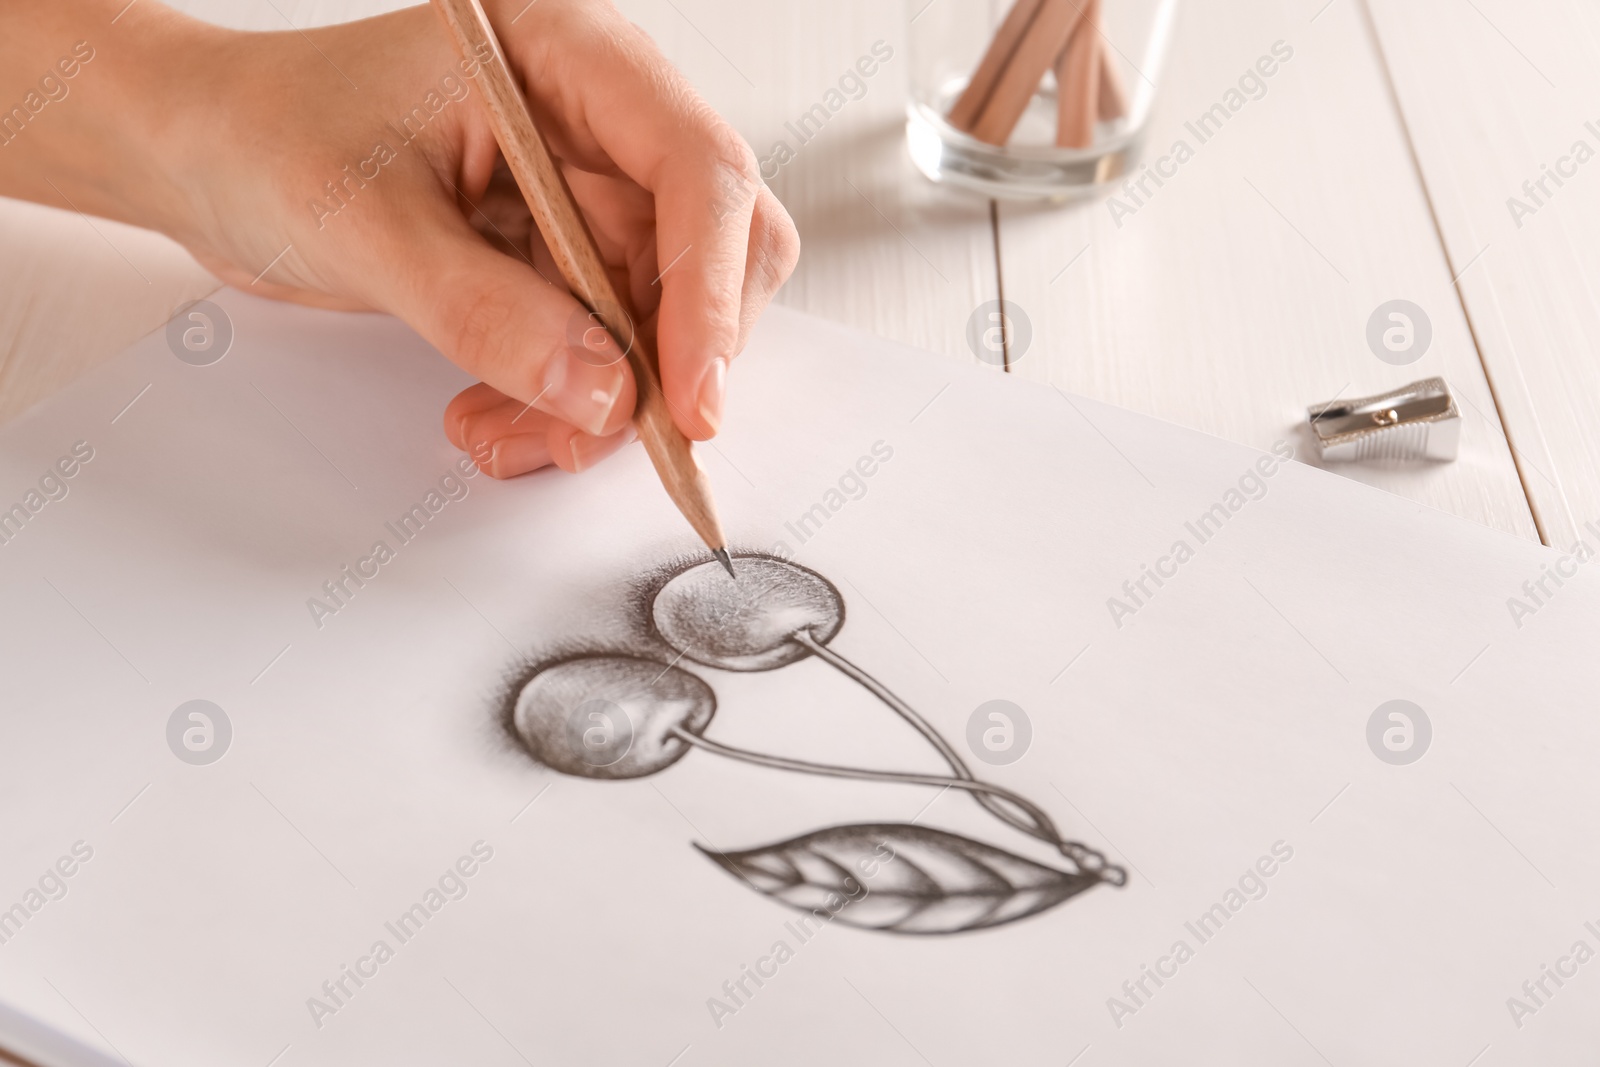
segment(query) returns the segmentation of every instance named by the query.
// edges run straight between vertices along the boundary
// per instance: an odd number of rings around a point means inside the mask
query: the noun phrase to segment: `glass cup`
[[[1127,173],[1139,150],[1173,24],[1177,0],[1099,0],[1098,43],[1100,61],[1111,66],[1111,80],[1121,85],[1126,110],[1119,116],[1094,118],[1088,147],[1058,146],[1058,85],[1053,66],[1043,74],[1005,143],[992,144],[952,124],[947,117],[983,58],[1012,5],[1012,0],[908,0],[911,93],[908,103],[907,141],[912,160],[930,180],[1004,199],[1067,199],[1087,194]],[[1042,0],[1038,7],[1065,2],[1076,10],[1088,7],[1090,0]]]

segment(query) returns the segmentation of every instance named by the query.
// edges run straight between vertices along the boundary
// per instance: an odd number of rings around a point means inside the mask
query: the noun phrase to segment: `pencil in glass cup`
[[[952,125],[990,144],[1003,145],[1009,139],[1047,71],[1054,70],[1057,78],[1058,146],[1084,148],[1093,143],[1095,121],[1112,121],[1127,114],[1126,93],[1100,28],[1099,0],[1014,0],[970,79],[945,118]]]

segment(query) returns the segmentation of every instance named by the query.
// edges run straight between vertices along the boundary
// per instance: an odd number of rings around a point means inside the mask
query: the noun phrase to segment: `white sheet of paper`
[[[638,578],[702,552],[636,448],[577,479],[552,471],[502,484],[474,476],[404,545],[388,528],[456,468],[438,419],[464,377],[393,320],[298,310],[225,293],[235,340],[219,364],[186,366],[152,335],[94,377],[0,431],[0,508],[10,508],[80,441],[94,453],[0,548],[5,741],[0,750],[0,910],[0,1042],[45,1064],[753,1064],[1446,1063],[1583,1063],[1600,1030],[1600,862],[1596,856],[1600,603],[1586,565],[1534,602],[1524,590],[1562,557],[1311,468],[774,309],[735,370],[726,432],[701,450],[737,550],[787,552],[837,585],[847,617],[832,645],[918,709],[984,779],[1017,791],[1129,874],[1015,923],[941,937],[875,932],[833,922],[800,939],[797,912],[732,877],[695,848],[751,850],[839,824],[916,822],[1052,865],[1061,859],[954,790],[806,776],[693,751],[657,775],[617,782],[554,774],[509,742],[496,717],[509,680],[524,664],[562,652],[626,648]],[[940,775],[947,768],[919,736],[855,683],[814,657],[771,672],[730,673],[680,661],[717,693],[708,739],[792,758]],[[223,708],[233,735],[220,761],[190,766],[168,748],[168,718],[195,698]],[[1021,759],[991,766],[968,743],[974,709],[997,698],[1021,707],[1032,733]],[[1424,709],[1432,734],[1415,763],[1385,763],[1368,744],[1368,719],[1397,698]],[[307,606],[382,539],[395,554],[331,616]],[[402,943],[389,927],[477,847],[425,923]],[[1203,541],[1189,525],[1219,503],[1226,517]]]

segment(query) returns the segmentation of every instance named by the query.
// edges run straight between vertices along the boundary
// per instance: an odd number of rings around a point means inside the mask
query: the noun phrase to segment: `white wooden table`
[[[1466,415],[1460,460],[1450,464],[1339,467],[1342,474],[1511,534],[1569,548],[1600,510],[1600,366],[1590,353],[1600,334],[1600,162],[1584,168],[1519,227],[1505,201],[1582,138],[1600,150],[1600,138],[1583,127],[1600,81],[1594,54],[1600,13],[1582,0],[1188,0],[1182,9],[1148,144],[1165,148],[1279,39],[1294,48],[1294,59],[1138,213],[1116,225],[1100,199],[1064,208],[998,205],[931,186],[912,169],[903,146],[906,20],[923,0],[622,0],[623,5],[763,156],[877,39],[890,43],[897,55],[770,183],[799,224],[805,252],[782,302],[897,340],[969,359],[965,323],[977,305],[1003,295],[1030,317],[1034,340],[1008,371],[1266,449],[1283,437],[1312,462],[1303,408],[1437,374],[1451,381]],[[163,322],[178,304],[211,291],[217,283],[164,238],[68,213],[0,201],[0,418],[15,413]],[[340,21],[396,6],[381,0],[183,0],[177,6],[222,24],[262,30]],[[1365,342],[1366,320],[1379,304],[1398,297],[1418,303],[1432,320],[1433,346],[1419,362],[1400,368],[1378,361]]]

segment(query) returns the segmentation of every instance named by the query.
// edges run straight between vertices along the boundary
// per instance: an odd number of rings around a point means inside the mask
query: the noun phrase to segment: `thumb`
[[[635,388],[623,350],[573,296],[541,275],[530,262],[495,250],[457,215],[428,227],[411,227],[387,262],[404,265],[387,287],[385,304],[457,365],[506,395],[596,437],[614,435],[626,425],[634,408]]]

